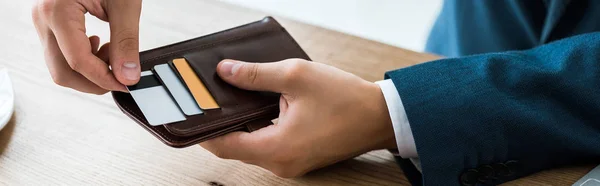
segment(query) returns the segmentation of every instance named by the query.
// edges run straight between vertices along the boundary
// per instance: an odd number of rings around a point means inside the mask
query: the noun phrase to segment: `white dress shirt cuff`
[[[399,94],[394,84],[391,79],[374,82],[378,84],[384,96],[392,123],[399,154],[404,159],[413,158],[419,157],[418,156],[414,139],[404,106],[403,105]]]

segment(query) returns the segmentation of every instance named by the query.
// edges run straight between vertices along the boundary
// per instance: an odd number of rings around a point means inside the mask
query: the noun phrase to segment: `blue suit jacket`
[[[427,51],[445,56],[452,57],[388,72],[384,76],[394,82],[402,99],[415,140],[422,168],[422,174],[415,171],[413,165],[405,160],[399,159],[399,163],[412,183],[430,185],[463,185],[498,184],[525,176],[545,169],[581,163],[598,163],[600,159],[600,31],[600,1],[546,1],[542,0],[518,1],[449,0],[444,3],[442,11],[432,30],[427,46]]]

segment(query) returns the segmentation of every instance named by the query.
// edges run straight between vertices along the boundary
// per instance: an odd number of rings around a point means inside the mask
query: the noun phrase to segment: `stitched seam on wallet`
[[[238,113],[218,119],[207,122],[202,125],[198,125],[189,129],[179,130],[185,132],[196,131],[204,129],[213,129],[214,126],[220,124],[218,123],[228,122],[236,119],[233,118],[236,118],[241,115],[246,115],[253,112],[258,113],[276,106],[276,104],[272,104],[263,107],[256,110],[252,109],[247,109]]]
[[[271,34],[282,30],[282,28],[276,28],[274,29],[269,29],[252,34],[247,34],[236,37],[231,38],[222,40],[219,40],[211,43],[193,47],[178,50],[174,51],[154,57],[143,61],[142,60],[141,64],[147,63],[145,62],[150,61],[154,60],[168,56],[182,52],[187,52],[187,51],[200,49],[212,47],[219,44],[227,43],[247,38],[247,37]]]
[[[158,133],[159,133],[159,135],[167,140],[167,141],[179,143],[180,142],[187,142],[187,140],[177,140],[169,137],[169,136],[162,132],[157,130],[151,130]],[[132,119],[139,121],[137,122],[140,122],[138,118],[142,118],[134,112],[129,108],[125,106],[121,107],[128,111],[132,116],[133,114],[135,118]],[[243,122],[239,124],[242,125],[247,123],[245,122]],[[234,127],[233,125],[228,128]],[[270,106],[274,106],[274,103],[273,105]],[[146,125],[145,123],[144,125]]]
[[[260,112],[268,109],[268,108],[276,106],[276,104],[272,104],[263,107],[257,110],[248,109],[239,113],[219,119],[208,122],[203,125],[198,125],[194,127],[188,129],[180,130],[184,132],[195,131],[213,127],[213,126],[224,121],[222,120],[234,120],[233,117],[236,117],[240,115],[244,115],[253,111],[258,112]],[[287,36],[288,37],[284,37],[289,41],[294,44],[294,45],[299,51],[303,51],[303,52],[307,58],[309,58],[296,41],[292,39],[291,34],[290,36],[286,29],[282,30]],[[265,34],[269,34],[273,32],[273,30],[258,34],[256,35]],[[249,35],[247,35],[239,39],[241,39],[245,37]],[[219,42],[219,41],[216,42],[212,44],[215,44]],[[235,39],[231,41],[234,41],[238,39]],[[227,42],[231,42],[229,41],[224,41]]]
[[[187,51],[200,49],[212,47],[220,44],[232,42],[243,39],[253,36],[268,35],[281,31],[284,33],[288,32],[280,27],[273,29],[268,29],[252,34],[247,34],[236,37],[231,38],[217,41],[207,44],[189,48],[174,51],[164,54],[142,61],[141,64],[154,60],[182,52],[187,52]],[[253,110],[252,108],[224,117],[220,119],[213,120],[202,125],[197,125],[196,127],[192,127],[188,129],[178,129],[178,130],[188,134],[191,131],[196,131],[212,127],[218,123],[228,120],[235,120],[231,118],[239,117],[241,115],[245,115],[252,112],[260,112],[268,109],[268,108],[276,106],[276,104],[271,104],[258,109],[259,110]],[[298,44],[290,38],[291,36],[285,38],[289,39],[287,40],[295,44],[296,47],[299,48]]]
[[[191,131],[196,131],[212,127],[218,123],[220,123],[226,120],[235,120],[231,118],[239,117],[241,115],[245,115],[252,112],[252,111],[256,112],[260,112],[272,107],[276,106],[276,104],[271,104],[255,110],[251,108],[219,119],[213,120],[202,125],[198,125],[194,127],[180,131],[187,133]],[[175,53],[187,51],[195,49],[204,48],[224,43],[231,42],[239,40],[244,39],[251,36],[266,34],[270,34],[277,30],[268,30],[268,31],[255,34],[250,34],[244,35],[239,37],[226,40],[221,40],[208,44],[197,47],[189,48],[176,51],[163,55],[146,60],[140,63],[142,64],[148,61],[154,60],[156,59],[171,55]],[[125,105],[121,106],[126,109],[129,113],[133,114],[137,118],[141,118],[140,116],[131,111],[131,109]],[[172,139],[166,136],[160,131],[156,131],[166,138]]]
[[[247,34],[236,37],[216,41],[211,43],[193,47],[183,49],[174,51],[164,54],[142,61],[141,64],[178,53],[187,51],[200,49],[212,47],[216,45],[235,41],[247,38],[247,37],[265,35],[269,35],[273,33],[281,31],[287,35],[286,39],[292,42],[297,49],[302,50],[298,43],[294,40],[291,37],[284,28],[280,27],[272,29],[266,29],[257,33]],[[196,131],[204,129],[211,128],[215,125],[224,121],[236,120],[231,118],[237,117],[241,115],[245,115],[254,111],[255,113],[261,112],[270,108],[276,106],[276,104],[272,104],[263,107],[256,110],[248,109],[244,111],[219,119],[213,120],[202,125],[198,125],[189,129],[181,130],[183,132]],[[126,110],[137,118],[141,118],[140,116],[131,111],[131,110],[128,106],[122,105]],[[154,130],[159,133],[164,137],[172,141],[178,141],[168,137],[161,132]]]

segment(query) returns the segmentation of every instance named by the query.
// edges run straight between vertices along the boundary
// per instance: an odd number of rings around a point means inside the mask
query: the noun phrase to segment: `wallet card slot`
[[[149,70],[156,65],[166,63],[172,59],[185,57],[189,59],[190,64],[201,80],[218,103],[224,106],[220,109],[206,110],[204,115],[187,116],[187,120],[159,126],[150,126],[139,110],[129,94],[113,92],[113,96],[119,108],[138,123],[170,146],[187,146],[225,133],[232,130],[240,130],[241,125],[251,120],[256,120],[260,118],[275,117],[278,112],[279,95],[274,93],[245,91],[232,86],[220,79],[216,73],[216,66],[221,59],[234,59],[252,62],[266,62],[277,61],[290,58],[301,58],[309,60],[307,56],[293,39],[274,19],[268,17],[263,20],[224,31],[146,51],[140,53],[140,58],[142,70]],[[197,63],[212,63],[209,68],[212,72],[205,73],[197,67],[206,68],[201,65],[193,65]],[[213,82],[203,78],[212,76]],[[204,53],[206,55],[208,60],[202,60]],[[189,56],[199,54],[193,59]],[[231,92],[225,91],[233,88]]]
[[[309,59],[287,32],[283,31],[269,34],[264,34],[221,44],[217,46],[184,54],[182,55],[189,63],[218,103],[222,108],[218,110],[206,112],[204,117],[192,117],[187,119],[191,122],[197,120],[195,123],[202,123],[202,125],[189,126],[189,121],[184,124],[176,124],[165,127],[173,133],[184,135],[211,129],[227,123],[237,121],[241,118],[247,119],[251,119],[255,117],[260,117],[260,113],[264,113],[271,112],[278,109],[279,93],[250,91],[240,89],[229,84],[220,78],[216,72],[216,68],[219,62],[224,59],[232,59],[250,62],[271,62],[283,60],[291,58],[298,58]],[[217,114],[220,118],[213,120],[205,120]]]
[[[258,92],[242,90],[229,84],[220,78],[216,72],[216,68],[219,62],[223,59],[217,54],[206,51],[202,52],[199,52],[184,56],[199,77],[213,96],[222,109],[226,109],[232,107],[236,107],[241,104],[248,104],[252,102],[260,102],[264,97]]]
[[[186,54],[184,56],[215,98],[222,107],[233,106],[246,102],[249,100],[260,101],[263,97],[277,96],[277,94],[269,92],[259,92],[242,90],[227,83],[219,77],[216,72],[216,68],[219,62],[224,59],[231,59],[244,61],[261,63],[266,62],[274,62],[294,57],[301,58],[307,58],[302,50],[298,50],[296,42],[290,39],[291,37],[285,31],[274,34],[263,35],[252,38],[238,40],[235,42],[224,44],[217,47]]]

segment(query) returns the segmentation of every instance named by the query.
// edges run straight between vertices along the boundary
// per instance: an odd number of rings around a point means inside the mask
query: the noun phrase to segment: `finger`
[[[285,96],[280,96],[279,104],[280,110],[280,112],[278,118],[284,118],[289,106],[287,100],[283,97]]]
[[[48,69],[53,78],[54,82],[62,86],[70,87],[79,91],[88,93],[99,94],[105,94],[108,90],[103,89],[85,78],[80,74],[72,70],[66,61],[59,47],[55,37],[51,30],[48,27],[45,20],[41,16],[40,7],[36,4],[32,10],[32,18],[35,24],[35,27],[44,50],[44,55]]]
[[[138,82],[140,77],[139,46],[139,20],[141,8],[141,0],[106,0],[106,10],[110,26],[111,33],[110,64],[114,74],[118,81],[126,85],[132,85]]]
[[[260,133],[264,129],[268,129],[263,127],[263,129],[256,131],[252,133],[242,132],[235,132],[231,133],[200,143],[201,146],[215,155],[220,158],[226,159],[247,160],[252,160],[260,158],[266,150],[263,146],[269,146]]]
[[[109,60],[109,54],[110,42],[102,45],[95,55],[100,59],[106,63],[104,64],[110,65]],[[122,86],[124,87],[123,90],[120,91],[124,92],[129,92],[126,87],[127,86]]]
[[[45,57],[46,63],[55,83],[62,86],[71,88],[82,92],[96,94],[100,95],[109,91],[102,88],[90,81],[82,75],[72,70],[63,55],[59,48],[58,44],[54,36],[48,36],[44,39]]]
[[[266,91],[278,92],[283,93],[289,87],[293,87],[292,82],[297,76],[299,71],[298,69],[301,64],[295,60],[291,61],[284,61],[268,63],[252,63],[230,60],[224,60],[217,65],[217,70],[220,77],[227,82],[237,87],[249,90]]]
[[[106,62],[107,66],[109,63],[109,53],[110,43],[104,43],[106,44],[102,45],[96,54],[96,56],[102,60],[102,61]]]
[[[97,53],[100,42],[100,38],[97,36],[92,36],[88,38],[90,39],[89,40],[92,48],[91,52],[94,54],[96,54]]]
[[[56,11],[51,24],[50,27],[56,38],[59,47],[68,63],[71,68],[85,77],[100,87],[107,90],[111,90],[126,91],[125,87],[116,80],[106,64],[94,55],[92,53],[92,47],[89,39],[85,33],[85,8],[65,8],[61,11]],[[65,1],[57,1],[56,3],[67,2]],[[60,5],[56,5],[57,7],[61,7]]]

